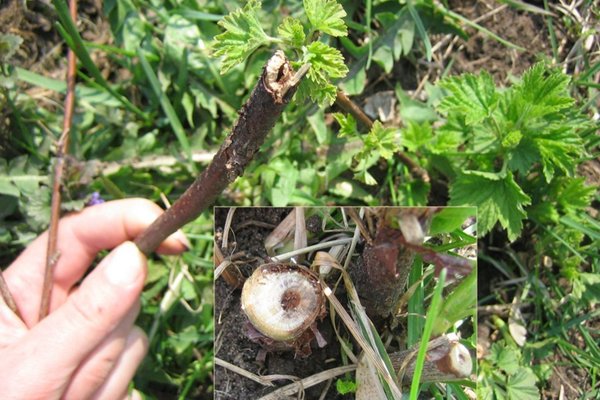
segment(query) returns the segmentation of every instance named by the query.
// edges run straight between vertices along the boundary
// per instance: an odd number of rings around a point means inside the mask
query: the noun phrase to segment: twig
[[[64,167],[64,161],[68,151],[70,132],[72,124],[75,96],[76,57],[73,51],[69,48],[67,56],[68,69],[67,72],[67,88],[64,107],[65,111],[63,123],[63,130],[57,146],[57,151],[55,161],[51,207],[50,225],[48,235],[48,240],[46,256],[46,264],[39,315],[40,320],[46,317],[49,312],[51,295],[53,283],[53,272],[60,255],[57,249],[58,225],[60,216],[61,194],[62,179]],[[77,14],[77,0],[71,0],[69,4],[70,15],[73,21],[76,22]]]
[[[304,66],[295,74],[282,51],[278,51],[268,61],[263,72],[249,99],[239,112],[239,117],[232,130],[209,165],[176,202],[134,241],[140,250],[147,255],[154,251],[163,240],[182,226],[194,219],[211,204],[222,191],[242,173],[260,147],[268,133],[272,128],[296,90],[301,79],[309,67]]]
[[[292,383],[270,393],[260,398],[260,400],[275,400],[285,398],[284,396],[290,396],[298,392],[340,375],[350,372],[356,369],[356,365],[346,365],[323,371],[303,379],[300,381]]]
[[[336,103],[345,111],[353,115],[356,119],[362,123],[367,130],[371,129],[373,125],[373,121],[365,114],[359,106],[355,103],[342,91],[338,90],[336,97]]]
[[[2,273],[2,271],[0,268],[0,292],[5,303],[13,313],[21,319],[22,318],[15,301],[10,291]]]
[[[362,110],[359,106],[346,96],[343,92],[338,90],[336,98],[336,102],[342,109],[355,117],[368,131],[373,127],[373,122]],[[396,154],[402,163],[408,166],[411,174],[419,178],[426,183],[430,182],[430,178],[427,171],[421,167],[403,152],[398,151]]]

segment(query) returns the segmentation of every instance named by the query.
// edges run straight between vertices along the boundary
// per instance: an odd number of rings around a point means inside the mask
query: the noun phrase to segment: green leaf
[[[423,146],[425,146],[431,142],[433,138],[433,133],[431,125],[429,122],[424,122],[421,124],[414,122],[410,121],[407,126],[402,132],[401,141],[403,146],[413,153],[419,150]]]
[[[329,136],[329,131],[325,122],[324,113],[322,108],[313,114],[306,117],[307,121],[314,132],[318,143],[322,144],[326,142]]]
[[[522,229],[522,220],[527,217],[523,207],[531,203],[530,198],[515,181],[511,172],[506,173],[504,177],[497,175],[472,171],[466,171],[460,174],[450,189],[450,205],[469,205],[478,206],[478,234],[483,235],[488,232],[499,222],[507,231],[509,240],[514,241],[519,235]]]
[[[302,47],[306,38],[303,26],[298,19],[291,17],[286,17],[278,28],[278,33],[281,38],[292,46],[298,48]]]
[[[12,34],[0,34],[0,63],[8,63],[23,41],[22,37]]]
[[[528,118],[539,117],[559,111],[571,106],[575,100],[569,96],[567,89],[570,78],[559,70],[546,68],[543,63],[537,63],[524,74],[520,83],[514,86],[515,99],[526,104],[529,107],[517,110]]]
[[[224,74],[237,65],[244,62],[249,56],[254,51],[259,47],[270,42],[271,40],[261,27],[257,13],[261,6],[260,2],[256,0],[250,0],[243,9],[238,9],[222,19],[218,24],[226,30],[215,37],[216,42],[213,45],[214,56],[223,56],[220,72]]]
[[[551,182],[557,168],[568,175],[572,174],[574,168],[579,157],[584,151],[580,138],[577,137],[568,125],[565,125],[548,133],[533,139],[541,158],[543,172],[547,182]]]
[[[466,74],[456,77],[451,77],[440,82],[440,86],[449,91],[450,95],[444,98],[439,106],[439,109],[448,113],[462,113],[465,117],[465,124],[471,125],[479,122],[490,116],[497,106],[499,101],[499,95],[496,91],[495,85],[492,76],[488,73],[484,71],[480,75]]]
[[[309,96],[315,101],[321,104],[325,103],[329,105],[335,101],[337,90],[330,82],[331,78],[343,78],[348,72],[348,68],[344,63],[344,59],[340,51],[321,42],[316,41],[312,43],[305,48],[305,53],[303,59],[303,63],[310,63],[311,66],[308,72],[308,79],[303,82],[307,82],[302,89],[307,91]]]
[[[352,380],[351,380],[340,379],[336,380],[336,389],[338,393],[343,395],[356,392],[357,388],[357,384],[356,382]]]
[[[508,378],[506,390],[507,389],[508,400],[536,400],[540,398],[540,394],[536,384],[536,378],[534,373],[528,368],[522,367],[513,375]]]
[[[475,270],[466,277],[460,281],[460,282],[450,294],[446,295],[442,303],[441,309],[434,324],[432,335],[435,336],[442,334],[452,327],[458,321],[464,319],[470,316],[475,315],[476,311],[477,287],[477,275]]]
[[[333,85],[325,81],[317,83],[312,81],[311,79],[304,79],[298,89],[297,94],[299,101],[309,98],[316,103],[323,106],[329,106],[335,102],[337,93],[337,88]]]
[[[493,363],[498,368],[510,375],[514,373],[519,369],[520,365],[519,366],[520,355],[519,351],[515,348],[507,346],[504,342],[497,342],[493,343],[490,349],[490,353],[487,359]]]
[[[346,13],[342,6],[334,0],[303,0],[304,8],[307,16],[313,28],[314,29],[333,36],[347,36],[347,27],[343,20],[346,15]]]
[[[420,16],[417,10],[412,1],[407,1],[407,7],[417,29],[417,33],[418,33],[425,46],[426,56],[427,60],[431,60],[432,56],[432,46]]]
[[[594,308],[596,304],[600,302],[600,274],[588,273],[579,273],[578,279],[574,280],[572,294],[576,299],[585,301],[589,306],[590,308]]]
[[[327,81],[330,78],[344,78],[348,72],[348,67],[345,65],[343,56],[340,51],[322,42],[316,41],[308,45],[306,49],[306,53],[303,61],[311,64],[308,74],[309,78],[315,82]]]
[[[441,233],[448,233],[460,228],[467,219],[476,215],[476,208],[472,207],[444,207],[441,212],[435,214],[431,222],[431,225],[429,231],[429,235],[435,235]]]
[[[523,136],[521,132],[519,130],[515,130],[510,132],[502,139],[502,147],[507,149],[511,149],[517,147],[520,142]]]
[[[591,203],[593,197],[597,190],[597,188],[590,186],[586,186],[585,182],[585,178],[572,178],[565,177],[561,180],[562,186],[557,198],[557,202],[565,213],[573,213],[586,207]]]
[[[363,139],[365,147],[357,157],[359,159],[366,158],[374,152],[378,153],[380,157],[388,160],[392,157],[394,153],[400,150],[400,147],[398,141],[398,129],[391,127],[384,127],[380,121],[375,121],[370,131]]]
[[[367,82],[366,77],[366,72],[365,68],[361,68],[358,72],[351,77],[339,83],[341,88],[348,96],[352,96],[361,94]]]
[[[199,27],[196,23],[188,20],[179,15],[175,14],[170,17],[165,28],[164,41],[165,54],[173,63],[177,64],[182,68],[186,68],[182,64],[186,63],[194,69],[198,69],[203,68],[204,64],[202,57],[199,56],[197,49],[204,47]]]
[[[333,116],[340,126],[338,134],[341,137],[352,137],[356,136],[358,131],[357,128],[357,123],[353,116],[349,114],[335,113],[334,112]]]

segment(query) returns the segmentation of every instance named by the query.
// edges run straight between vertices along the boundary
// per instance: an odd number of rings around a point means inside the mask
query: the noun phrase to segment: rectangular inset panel
[[[474,348],[476,337],[473,326],[476,316],[476,207],[329,207],[291,208],[215,208],[216,279],[215,284],[215,399],[280,399],[304,391],[305,399],[365,399],[398,398],[400,392],[408,393],[415,375],[420,376],[422,393],[433,394],[431,382],[444,382],[452,393],[462,392],[470,396],[472,390],[458,381],[474,381]],[[419,358],[419,348],[423,341],[423,354]]]

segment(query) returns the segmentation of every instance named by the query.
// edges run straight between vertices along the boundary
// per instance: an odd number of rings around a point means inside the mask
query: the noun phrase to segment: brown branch
[[[140,250],[147,255],[154,251],[165,238],[187,223],[193,220],[213,202],[229,184],[242,174],[281,114],[294,93],[303,75],[307,72],[308,66],[304,66],[295,74],[282,51],[278,51],[268,61],[258,82],[248,100],[239,112],[239,117],[232,130],[209,165],[176,202],[134,241]]]
[[[345,111],[353,116],[368,130],[372,129],[373,122],[362,110],[359,106],[350,99],[346,94],[339,90],[338,89],[336,99],[336,104]],[[398,151],[396,154],[402,163],[408,166],[411,175],[417,177],[426,183],[430,182],[430,178],[427,171],[420,166],[403,152]]]
[[[67,61],[68,67],[66,81],[67,79],[67,88],[64,106],[65,110],[63,125],[63,130],[57,146],[53,181],[50,224],[48,235],[48,240],[46,256],[46,263],[39,315],[40,320],[46,317],[49,312],[51,295],[53,283],[53,272],[60,255],[57,249],[58,227],[60,217],[61,197],[61,190],[65,158],[68,153],[69,140],[73,117],[75,97],[76,57],[73,51],[69,48],[67,56]],[[71,0],[69,4],[70,15],[73,21],[76,22],[77,14],[77,0]]]
[[[373,121],[365,114],[359,106],[355,103],[342,91],[338,90],[336,98],[336,102],[342,109],[348,113],[352,114],[367,130],[371,129],[373,125]]]

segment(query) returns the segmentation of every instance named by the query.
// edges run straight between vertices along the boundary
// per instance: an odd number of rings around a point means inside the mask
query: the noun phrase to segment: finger
[[[105,382],[119,359],[126,345],[127,339],[131,331],[140,308],[140,304],[138,300],[135,305],[121,322],[84,361],[75,372],[71,378],[69,385],[63,395],[64,399],[87,399]]]
[[[28,388],[37,394],[41,389],[32,385],[45,385],[44,390],[54,393],[64,391],[71,376],[86,357],[118,326],[121,321],[136,305],[141,292],[146,274],[145,258],[132,242],[126,242],[111,252],[83,282],[62,306],[31,329],[28,335],[19,342],[19,346],[15,346],[6,350],[7,362],[20,365],[19,371],[26,371]]]
[[[151,201],[140,199],[128,199],[109,202],[86,208],[78,213],[67,216],[60,221],[57,241],[60,254],[53,273],[54,287],[51,302],[51,309],[58,307],[67,296],[70,289],[83,275],[99,250],[112,248],[125,241],[134,239],[161,214],[162,210]],[[36,239],[15,261],[5,272],[5,277],[21,313],[30,327],[37,321],[39,302],[38,298],[43,282],[47,237],[47,232]],[[172,235],[164,241],[159,250],[169,254],[177,253],[185,250],[188,246],[186,237],[180,232]]]
[[[22,320],[18,318],[16,314],[2,301],[0,299],[0,349],[12,345],[29,332],[27,327]]]
[[[106,381],[91,398],[97,400],[108,400],[125,398],[127,393],[128,387],[139,365],[143,359],[148,349],[148,340],[144,332],[137,327],[134,327],[127,339],[124,351],[112,370],[112,372]],[[131,398],[139,398],[139,394],[132,394]]]

